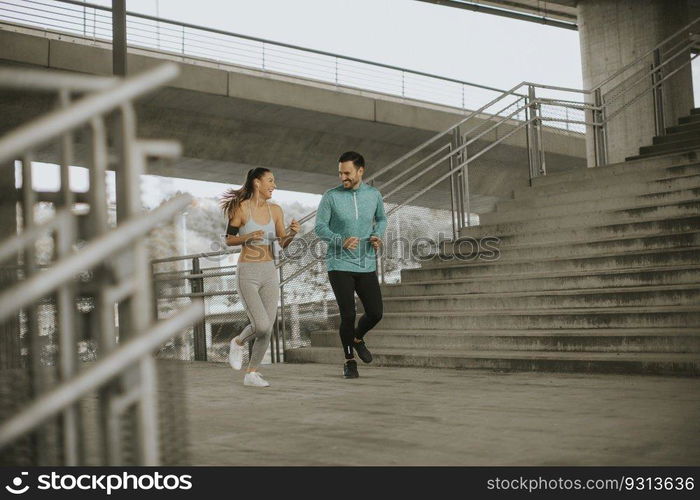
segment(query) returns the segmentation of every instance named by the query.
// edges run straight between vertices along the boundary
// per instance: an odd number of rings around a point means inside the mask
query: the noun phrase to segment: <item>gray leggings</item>
[[[279,282],[278,273],[273,261],[264,262],[239,262],[237,266],[237,281],[239,293],[248,316],[250,323],[237,338],[244,342],[251,338],[255,339],[249,363],[248,369],[257,369],[261,362],[269,344],[276,317],[279,297]]]

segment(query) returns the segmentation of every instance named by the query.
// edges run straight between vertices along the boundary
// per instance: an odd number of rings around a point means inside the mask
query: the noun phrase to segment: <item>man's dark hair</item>
[[[345,162],[352,161],[355,168],[365,167],[365,161],[362,155],[353,151],[349,151],[342,154],[339,158],[339,163],[343,163]]]

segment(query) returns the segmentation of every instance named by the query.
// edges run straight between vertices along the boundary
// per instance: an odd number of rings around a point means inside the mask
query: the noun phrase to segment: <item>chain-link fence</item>
[[[159,318],[167,318],[191,302],[193,297],[203,297],[204,320],[190,328],[184,335],[169,342],[157,354],[161,358],[187,360],[207,360],[217,362],[224,362],[228,360],[229,343],[248,323],[248,317],[239,297],[236,283],[236,270],[235,259],[238,252],[218,253],[207,255],[202,254],[152,260],[154,274],[156,310]],[[271,355],[268,351],[267,358],[268,363]]]

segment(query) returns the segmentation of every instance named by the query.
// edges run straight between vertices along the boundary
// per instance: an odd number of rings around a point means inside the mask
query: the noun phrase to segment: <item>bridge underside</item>
[[[320,194],[337,183],[337,157],[345,150],[359,150],[368,161],[368,173],[381,168],[460,119],[464,112],[453,108],[294,78],[230,67],[214,69],[203,64],[181,64],[182,75],[173,84],[140,101],[137,106],[140,137],[176,139],[182,143],[184,154],[180,160],[151,166],[150,173],[164,176],[236,184],[240,183],[248,169],[259,166],[274,169],[279,189]],[[0,65],[22,65],[109,75],[112,52],[102,47],[80,43],[0,30]],[[511,190],[528,185],[528,168],[524,134],[519,133],[475,161],[470,168],[469,177],[473,203],[472,212],[489,211],[498,197],[510,196]],[[55,98],[33,92],[5,93],[0,95],[0,135],[55,107]],[[544,138],[548,172],[585,167],[585,145],[581,135],[545,131]],[[444,181],[430,194],[419,198],[420,204],[447,208],[449,185]],[[161,62],[163,57],[144,56],[141,52],[129,54],[129,69],[134,72]],[[75,165],[87,165],[89,136],[83,132],[78,138]],[[37,153],[35,160],[56,163],[61,159],[58,141]],[[425,186],[448,170],[445,163],[417,184]],[[474,154],[489,143],[479,141],[469,153]]]

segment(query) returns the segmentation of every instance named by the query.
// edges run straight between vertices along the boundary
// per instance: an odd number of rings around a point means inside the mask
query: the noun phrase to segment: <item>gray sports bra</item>
[[[248,218],[246,223],[239,228],[240,235],[243,236],[250,233],[261,230],[264,231],[264,236],[262,240],[256,240],[250,244],[259,245],[271,245],[276,238],[275,226],[270,207],[268,203],[266,203],[270,217],[269,223],[262,225],[255,222],[252,216],[251,209],[251,202],[248,203]]]

